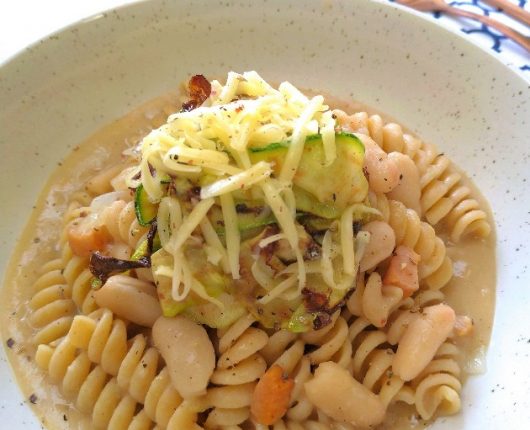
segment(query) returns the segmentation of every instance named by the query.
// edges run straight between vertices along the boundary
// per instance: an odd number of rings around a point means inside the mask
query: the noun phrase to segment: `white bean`
[[[327,415],[338,421],[351,424],[362,428],[377,425],[383,421],[385,414],[385,408],[380,398],[352,377],[348,371],[333,361],[321,363],[315,372],[314,378],[304,385],[306,395],[310,401]]]
[[[421,373],[433,358],[439,348],[451,333],[455,323],[455,312],[450,306],[443,304],[439,304],[424,308],[420,315],[408,326],[399,343],[392,367],[393,372],[405,381],[409,381],[413,379]]]
[[[360,270],[364,272],[377,266],[382,261],[390,256],[395,246],[395,233],[388,223],[381,221],[372,221],[363,226],[362,230],[370,233],[370,241],[366,247],[362,258],[360,262]]]
[[[178,315],[173,318],[161,317],[153,324],[152,332],[154,344],[160,352],[167,366],[173,386],[183,398],[187,398],[203,394],[213,373],[215,365],[215,352],[212,344],[205,329],[200,325],[183,316]]]
[[[418,170],[415,164],[410,157],[404,154],[396,152],[393,152],[388,155],[389,160],[394,161],[400,173],[398,185],[393,190],[388,193],[388,197],[393,200],[397,200],[401,202],[407,207],[415,210],[421,218],[421,206],[420,202],[421,194],[420,178]]]
[[[95,300],[98,306],[109,309],[118,316],[142,326],[151,327],[159,316],[162,314],[155,287],[151,284],[128,276],[121,275],[117,275],[109,278],[103,286],[94,293]]]

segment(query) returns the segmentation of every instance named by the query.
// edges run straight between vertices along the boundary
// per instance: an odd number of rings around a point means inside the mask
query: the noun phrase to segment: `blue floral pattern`
[[[445,25],[451,28],[459,30],[467,34],[482,46],[487,47],[495,51],[504,62],[509,66],[520,70],[530,80],[530,53],[525,50],[501,34],[485,25],[478,22],[460,18],[456,18],[440,13],[433,13],[433,16]],[[491,17],[508,25],[526,35],[530,35],[530,29],[526,26],[512,19],[501,11],[484,3],[479,0],[469,0],[465,1],[448,1],[448,4],[479,14]],[[509,0],[513,3],[526,10],[530,11],[530,0]]]

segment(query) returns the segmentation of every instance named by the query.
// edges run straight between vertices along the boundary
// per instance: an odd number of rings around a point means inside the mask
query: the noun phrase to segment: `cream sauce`
[[[34,361],[36,347],[31,342],[34,330],[29,321],[28,304],[34,294],[33,285],[43,264],[61,255],[57,243],[61,232],[62,218],[69,201],[88,179],[121,159],[123,150],[136,144],[148,131],[161,125],[169,114],[180,106],[176,92],[149,102],[120,119],[104,127],[76,148],[51,176],[36,204],[36,208],[18,242],[7,269],[3,287],[0,292],[0,324],[3,341],[11,346],[7,348],[7,353],[21,389],[44,426],[51,429],[87,429],[91,427],[86,418],[62,396],[58,388],[38,367]],[[485,240],[464,240],[456,246],[448,246],[449,255],[456,263],[458,274],[444,290],[447,296],[447,302],[460,314],[470,315],[475,323],[474,336],[458,339],[463,352],[460,362],[464,369],[471,369],[477,360],[482,360],[490,337],[493,319],[495,292],[495,234],[493,233]],[[382,428],[395,430],[419,428],[420,424],[411,408],[400,407],[391,412]],[[370,113],[377,113],[358,103],[341,103],[333,99],[328,99],[331,104],[348,112],[366,110]],[[473,190],[473,194],[488,213],[489,222],[493,225],[489,206],[469,179],[464,174],[464,183]]]

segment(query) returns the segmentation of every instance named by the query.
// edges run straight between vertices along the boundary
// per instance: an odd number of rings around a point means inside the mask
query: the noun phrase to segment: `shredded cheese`
[[[220,201],[223,215],[226,239],[229,265],[233,279],[240,279],[239,267],[240,235],[234,201],[231,194],[225,193],[220,196]]]
[[[185,276],[183,267],[184,259],[185,258],[182,252],[180,250],[173,253],[173,271],[171,279],[172,279],[172,298],[176,301],[181,301],[185,300],[188,294],[191,289],[191,280],[189,276]]]
[[[263,190],[267,204],[269,205],[274,214],[292,249],[294,250],[298,264],[299,288],[300,291],[305,286],[306,278],[305,268],[303,258],[298,245],[298,235],[295,223],[295,221],[277,189],[272,185],[271,181],[261,183],[261,189]]]
[[[206,242],[209,246],[217,251],[220,257],[220,262],[224,272],[226,273],[230,273],[230,267],[228,261],[228,254],[220,240],[211,223],[209,219],[206,217],[201,220],[200,226],[202,234]]]
[[[361,259],[363,258],[366,248],[369,243],[370,239],[370,233],[366,231],[361,231],[356,235],[355,246],[355,274],[358,271]]]
[[[208,149],[203,149],[191,148],[182,144],[178,144],[169,149],[167,153],[171,159],[178,160],[183,163],[202,165],[209,163],[222,165],[229,163],[229,156],[225,153]]]
[[[258,244],[259,248],[264,248],[270,244],[282,239],[286,237],[284,233],[277,233],[279,234],[272,235],[265,238],[261,240]]]
[[[153,269],[157,276],[171,277],[172,298],[177,301],[185,300],[190,293],[222,308],[222,302],[209,295],[205,287],[194,275],[186,255],[187,246],[203,245],[206,262],[220,268],[234,279],[240,279],[241,236],[235,201],[247,199],[262,201],[272,212],[281,231],[277,234],[261,239],[257,245],[262,248],[280,240],[286,240],[297,260],[278,274],[258,258],[251,266],[252,277],[268,293],[258,301],[264,305],[276,299],[292,300],[300,295],[308,274],[321,277],[330,288],[341,290],[352,287],[369,235],[361,231],[355,240],[353,233],[353,220],[359,211],[378,211],[357,205],[347,208],[341,216],[337,232],[327,231],[324,236],[320,259],[305,261],[300,247],[307,235],[296,219],[296,203],[293,182],[302,157],[307,136],[320,132],[324,153],[323,166],[330,166],[337,157],[334,117],[321,96],[309,98],[288,82],[283,82],[276,90],[254,71],[242,73],[229,72],[225,85],[212,81],[212,93],[204,105],[192,110],[172,114],[164,125],[148,134],[138,146],[141,157],[138,166],[128,169],[125,183],[130,187],[143,186],[151,202],[159,204],[157,217],[158,231],[163,249],[169,256],[161,265]],[[278,177],[273,177],[274,165],[263,161],[252,163],[249,151],[254,147],[261,147],[278,142],[288,142],[287,150]],[[168,177],[188,178],[200,186],[200,202],[181,201],[178,187],[167,197],[167,186],[161,182]],[[222,220],[215,227],[207,216],[214,204],[222,214]],[[192,234],[198,227],[202,237],[197,244],[197,236]]]
[[[157,217],[158,234],[162,245],[167,251],[167,247],[170,241],[171,235],[178,230],[182,222],[182,213],[179,201],[177,199],[169,197],[165,197],[160,201]]]
[[[324,235],[322,243],[321,258],[321,268],[322,276],[327,285],[332,288],[336,288],[336,284],[334,279],[332,259],[332,234],[329,229]]]
[[[268,293],[257,301],[262,304],[266,304],[270,302],[274,299],[279,297],[288,290],[296,285],[297,280],[295,275],[292,275],[278,284]]]
[[[226,83],[221,92],[217,100],[215,100],[215,104],[225,104],[229,102],[235,98],[239,83],[243,77],[239,74],[234,72],[229,72]]]
[[[336,158],[335,130],[336,122],[331,112],[328,111],[322,114],[322,121],[323,125],[320,129],[325,157],[325,166],[328,166],[332,164]]]
[[[313,117],[317,111],[321,109],[323,105],[323,96],[315,96],[305,108],[295,123],[288,151],[279,177],[280,181],[287,182],[291,182],[295,174],[302,155],[306,137],[308,133],[305,127]]]
[[[190,213],[187,218],[185,218],[177,231],[171,238],[168,247],[174,255],[191,235],[191,234],[200,223],[214,203],[214,199],[207,199],[199,202]]]
[[[209,185],[202,187],[201,192],[201,198],[206,199],[222,195],[241,189],[247,189],[253,185],[258,183],[269,177],[271,175],[272,171],[270,164],[263,161],[260,161],[247,170],[237,174],[217,181]]]
[[[353,207],[349,206],[342,214],[340,222],[340,237],[343,261],[343,269],[346,274],[350,275],[354,275],[355,269],[355,254],[354,243],[353,220]]]
[[[261,261],[262,260],[258,259],[251,265],[251,272],[254,278],[258,284],[266,290],[270,290],[274,282],[272,269]]]

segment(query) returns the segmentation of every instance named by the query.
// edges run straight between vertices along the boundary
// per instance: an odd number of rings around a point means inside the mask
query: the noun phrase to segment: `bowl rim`
[[[418,11],[395,2],[395,0],[363,0],[406,13],[436,26],[444,31],[456,36],[463,42],[480,50],[509,70],[525,82],[530,84],[530,77],[525,74],[520,68],[507,64],[501,57],[499,53],[478,43],[474,38],[468,36],[461,31],[444,25],[440,20],[433,17],[431,13]],[[2,69],[20,60],[27,51],[38,49],[38,46],[60,34],[78,26],[86,24],[101,19],[106,19],[109,13],[116,12],[143,4],[155,3],[152,0],[127,0],[127,3],[110,8],[106,8],[82,18],[78,19],[59,27],[55,30],[44,35],[9,55],[0,61],[0,74]],[[345,2],[348,0],[333,0]]]
[[[502,61],[498,54],[477,44],[474,40],[468,37],[460,31],[449,28],[444,25],[437,20],[426,14],[418,12],[397,4],[383,0],[370,0],[370,2],[390,9],[387,10],[397,10],[416,17],[429,23],[429,26],[434,24],[439,28],[458,37],[459,43],[467,44],[466,46],[471,46],[478,49],[484,53],[488,54],[490,58],[494,59],[503,66],[504,71],[508,70],[513,73],[510,78],[514,80],[516,75],[527,86],[529,81],[523,73],[519,70],[509,66]],[[119,12],[126,9],[137,7],[143,4],[147,4],[151,0],[134,0],[128,3],[93,14],[89,17],[83,18],[62,27],[16,52],[0,63],[0,74],[5,67],[9,67],[18,62],[26,55],[28,50],[34,49],[38,50],[40,45],[45,43],[55,36],[81,25],[86,25],[98,20],[106,18],[106,14],[114,11]],[[0,275],[3,282],[5,271]],[[19,230],[16,235],[20,236],[21,232]],[[31,414],[36,418],[35,414],[31,410]],[[11,368],[11,364],[8,360],[9,364],[9,368]],[[347,0],[339,0],[344,2]],[[495,331],[495,323],[493,329]],[[498,291],[496,295],[498,298]]]

